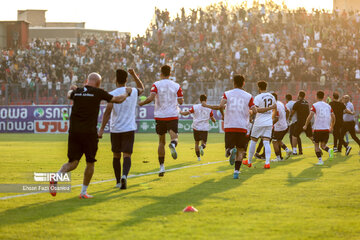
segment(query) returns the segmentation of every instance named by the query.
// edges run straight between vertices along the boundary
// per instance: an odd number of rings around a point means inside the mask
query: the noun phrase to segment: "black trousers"
[[[353,140],[360,146],[360,139],[356,136],[355,127],[355,122],[353,121],[349,122],[343,122],[342,128],[341,129],[340,142],[338,150],[341,151],[342,146],[347,147],[348,145],[349,144],[344,141],[344,137],[347,131],[348,132],[349,132]]]
[[[334,147],[341,148],[340,144],[341,140],[340,142],[341,136],[341,130],[343,123],[344,122],[338,122],[340,123],[335,123],[333,130],[333,137],[334,143]],[[345,133],[344,134],[345,136]]]

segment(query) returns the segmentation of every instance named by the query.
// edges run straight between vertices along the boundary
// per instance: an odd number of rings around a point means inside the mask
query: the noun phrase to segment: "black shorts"
[[[248,142],[248,137],[247,139],[246,133],[238,132],[225,132],[225,148],[227,149],[236,147],[237,148],[245,149]]]
[[[299,137],[302,132],[304,131],[303,126],[304,128],[305,123],[300,122],[296,122],[294,128],[293,136],[298,137]],[[310,123],[307,127],[307,129],[305,131],[307,137],[312,137],[312,129]]]
[[[98,161],[95,158],[97,152],[98,146],[98,137],[97,133],[74,133],[70,132],[68,138],[68,154],[69,162],[75,161],[76,160],[80,160],[83,154],[85,154],[87,163],[88,162],[94,162]]]
[[[208,132],[209,131],[198,131],[194,129],[193,128],[193,132],[194,140],[197,141],[202,141],[207,142]]]
[[[317,143],[323,142],[327,143],[329,138],[329,132],[325,131],[314,131],[314,142]]]
[[[111,138],[112,152],[115,153],[120,153],[122,152],[131,154],[133,151],[133,147],[134,141],[135,131],[128,131],[130,132],[115,133],[111,133]]]
[[[282,141],[284,137],[288,131],[288,129],[287,129],[283,131],[273,131],[272,137],[273,141]]]
[[[159,135],[163,135],[167,133],[167,132],[171,130],[176,133],[178,133],[178,119],[174,119],[176,120],[161,121],[163,120],[156,120],[156,133]]]

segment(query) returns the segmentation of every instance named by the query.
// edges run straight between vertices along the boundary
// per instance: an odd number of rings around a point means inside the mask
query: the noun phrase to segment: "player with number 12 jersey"
[[[256,144],[259,138],[262,138],[265,150],[265,156],[266,160],[264,168],[270,168],[270,162],[271,152],[270,141],[272,134],[272,128],[273,124],[272,117],[272,110],[276,108],[276,100],[274,96],[266,91],[267,87],[267,82],[263,81],[258,82],[258,86],[260,94],[255,97],[254,103],[257,108],[257,113],[254,121],[253,128],[251,134],[251,139],[249,148],[248,161],[242,162],[250,167],[251,167],[251,161],[253,156],[255,152]]]

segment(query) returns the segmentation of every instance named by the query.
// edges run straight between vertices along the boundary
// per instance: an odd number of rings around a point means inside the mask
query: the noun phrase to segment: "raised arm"
[[[149,96],[143,101],[139,102],[139,106],[142,106],[150,103],[155,99],[156,93],[152,92],[151,92]]]
[[[136,86],[138,90],[138,95],[141,95],[144,91],[144,86],[142,82],[137,75],[134,70],[135,69],[129,69],[128,71],[131,76],[132,74],[133,79],[134,78],[136,85]]]
[[[108,122],[110,118],[111,112],[113,108],[113,103],[108,103],[106,107],[105,111],[103,115],[101,126],[98,133],[98,137],[101,138],[102,138],[102,136],[104,132],[105,127]]]

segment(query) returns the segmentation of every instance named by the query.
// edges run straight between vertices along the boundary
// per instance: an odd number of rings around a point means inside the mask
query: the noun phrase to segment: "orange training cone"
[[[183,212],[198,212],[198,210],[192,206],[187,206],[184,210],[183,208]]]

